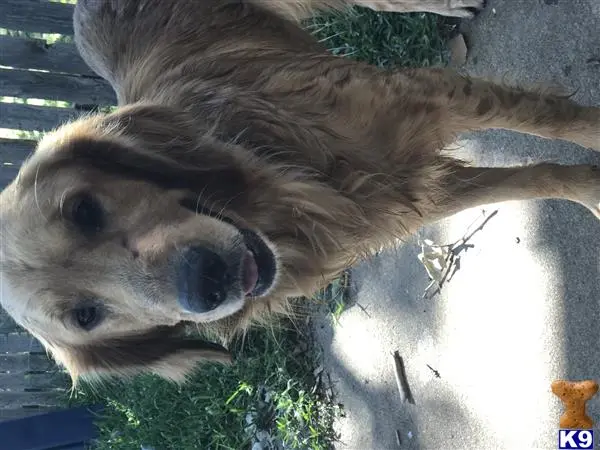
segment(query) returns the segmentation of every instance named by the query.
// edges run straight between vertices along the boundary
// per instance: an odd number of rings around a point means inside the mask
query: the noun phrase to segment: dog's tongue
[[[255,288],[259,277],[258,272],[258,268],[254,257],[252,253],[248,251],[244,259],[243,264],[243,289],[245,295],[250,295]]]

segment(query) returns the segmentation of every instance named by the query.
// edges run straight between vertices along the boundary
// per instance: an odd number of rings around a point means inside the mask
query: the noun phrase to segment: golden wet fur
[[[285,312],[288,298],[311,294],[356,260],[427,224],[472,206],[515,199],[560,198],[578,202],[600,217],[600,171],[595,167],[545,164],[508,168],[473,168],[441,151],[459,132],[499,127],[600,148],[600,108],[578,106],[566,98],[509,88],[442,69],[384,70],[330,54],[295,22],[313,9],[338,8],[352,4],[397,11],[426,10],[448,15],[469,16],[480,0],[390,0],[386,1],[298,0],[79,0],[74,15],[76,42],[85,61],[115,88],[120,106],[114,113],[85,116],[46,135],[14,181],[0,195],[2,246],[0,269],[3,307],[23,326],[42,342],[73,376],[152,372],[179,381],[202,359],[228,361],[228,352],[222,346],[180,336],[181,326],[190,322],[217,334],[223,343],[267,312]],[[178,306],[173,263],[186,245],[198,242],[218,253],[240,248],[239,227],[259,232],[277,256],[277,282],[261,298],[235,298],[207,313],[190,313]],[[102,207],[103,225],[86,233],[74,226],[70,211],[81,194],[93,197]],[[102,320],[91,329],[82,329],[72,318],[82,303],[102,310]]]

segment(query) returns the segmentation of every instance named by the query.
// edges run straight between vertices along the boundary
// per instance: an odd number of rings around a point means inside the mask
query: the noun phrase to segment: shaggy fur
[[[469,207],[506,200],[560,198],[578,202],[600,217],[600,170],[589,166],[539,165],[509,168],[473,168],[441,151],[461,131],[501,128],[566,140],[597,149],[600,145],[600,108],[579,106],[566,98],[514,89],[440,69],[385,70],[331,55],[295,22],[313,9],[344,7],[343,0],[78,0],[74,18],[77,45],[85,61],[115,88],[120,106],[114,113],[85,116],[46,135],[17,177],[0,195],[2,246],[0,271],[3,307],[45,345],[72,376],[152,372],[181,381],[199,360],[229,360],[224,346],[180,337],[180,326],[191,322],[220,336],[223,343],[267,312],[285,312],[287,298],[311,294],[360,257],[385,246],[427,224]],[[273,287],[260,298],[236,298],[206,313],[189,313],[178,305],[174,274],[183,247],[197,242],[220,254],[242,249],[239,228],[255,230],[276,254],[277,278]],[[479,0],[356,0],[356,4],[395,11],[426,10],[449,15],[468,16]],[[83,194],[102,206],[102,221],[91,231],[74,228],[71,212]],[[101,317],[88,329],[75,324],[72,313],[91,304]]]

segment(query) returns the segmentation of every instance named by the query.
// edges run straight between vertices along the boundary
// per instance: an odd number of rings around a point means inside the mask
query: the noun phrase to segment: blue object
[[[97,415],[104,408],[100,405],[79,407],[0,422],[0,448],[4,450],[85,450],[91,440],[97,438],[98,431],[94,423]]]

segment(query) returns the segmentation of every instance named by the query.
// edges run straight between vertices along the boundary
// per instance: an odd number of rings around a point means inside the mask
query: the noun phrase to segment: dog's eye
[[[100,309],[94,306],[88,306],[86,307],[81,307],[74,310],[73,313],[74,319],[76,324],[81,328],[88,331],[95,327],[99,323],[101,319]]]
[[[66,216],[69,220],[83,232],[89,234],[100,232],[104,225],[104,212],[102,207],[98,200],[91,195],[86,193],[76,195],[70,199],[67,205]]]

